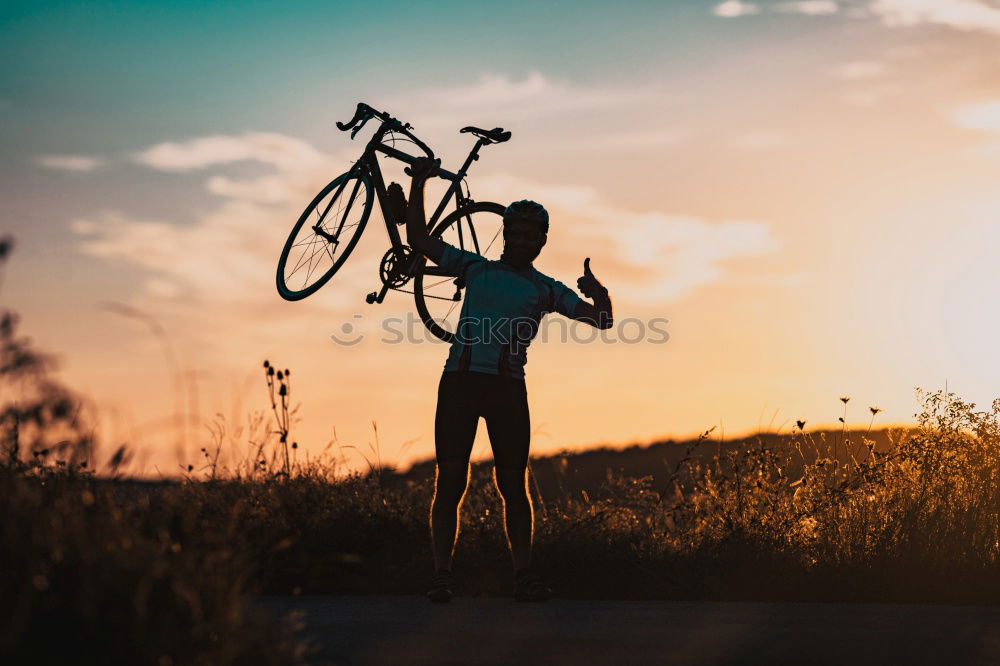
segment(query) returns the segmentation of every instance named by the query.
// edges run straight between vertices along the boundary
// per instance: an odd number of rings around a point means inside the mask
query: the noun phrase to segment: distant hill
[[[531,468],[539,491],[545,500],[566,493],[577,496],[584,491],[592,498],[598,496],[601,486],[612,476],[631,478],[651,476],[655,488],[662,489],[690,448],[692,462],[709,461],[721,455],[724,460],[727,452],[762,447],[785,449],[792,445],[793,437],[787,434],[763,433],[722,442],[715,439],[707,439],[696,445],[697,440],[668,440],[622,448],[604,447],[577,452],[564,452],[531,458]],[[838,446],[840,460],[848,460],[847,447],[856,458],[864,454],[863,436],[874,442],[876,451],[884,452],[906,432],[900,428],[882,428],[868,433],[864,430],[848,430],[846,434],[847,448],[841,443],[845,438],[841,430],[806,431],[804,438],[796,434],[794,441],[803,442],[802,450],[807,463],[823,456],[832,457],[834,445]],[[403,479],[417,481],[434,477],[434,459],[416,462],[407,472],[397,475]],[[790,475],[801,473],[801,466],[786,470]],[[492,467],[492,460],[482,463]]]

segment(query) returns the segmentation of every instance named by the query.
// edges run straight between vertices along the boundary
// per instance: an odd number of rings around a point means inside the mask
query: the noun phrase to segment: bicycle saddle
[[[491,130],[486,130],[475,127],[469,126],[461,129],[460,132],[463,133],[469,132],[489,143],[501,143],[511,139],[511,132],[498,127]]]

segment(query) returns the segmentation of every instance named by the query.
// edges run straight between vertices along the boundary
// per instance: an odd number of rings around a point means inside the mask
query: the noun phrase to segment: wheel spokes
[[[491,210],[480,209],[454,217],[453,222],[443,229],[440,236],[444,242],[464,250],[471,251],[490,260],[498,260],[503,245],[495,242],[502,235],[502,214]],[[451,333],[455,331],[463,304],[464,290],[459,290],[459,300],[455,300],[456,289],[454,276],[433,276],[425,274],[422,279],[421,288],[426,312],[439,328]],[[489,239],[489,243],[484,244],[485,239]]]
[[[348,183],[343,183],[331,191],[329,201],[321,201],[312,208],[310,217],[300,226],[299,235],[289,248],[283,280],[290,289],[293,279],[299,291],[309,287],[313,278],[320,278],[336,266],[339,258],[338,249],[342,241],[347,240],[341,235],[356,233],[363,220],[365,205],[356,206],[363,179],[353,175],[354,184],[348,196],[340,196]],[[331,232],[331,226],[326,223],[331,219],[336,220],[335,231]],[[299,287],[296,277],[300,272],[304,275]]]

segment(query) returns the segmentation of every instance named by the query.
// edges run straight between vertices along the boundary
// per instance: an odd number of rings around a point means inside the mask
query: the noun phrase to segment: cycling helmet
[[[519,219],[526,220],[538,223],[541,227],[543,232],[547,233],[549,226],[549,218],[548,213],[544,207],[536,202],[529,200],[522,200],[511,203],[506,209],[503,214],[503,220],[505,224],[512,219]]]

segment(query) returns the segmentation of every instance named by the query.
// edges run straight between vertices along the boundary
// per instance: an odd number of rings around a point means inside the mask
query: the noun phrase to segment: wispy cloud
[[[568,113],[617,108],[626,113],[630,107],[646,103],[658,103],[677,96],[666,95],[664,90],[655,85],[633,86],[582,86],[569,81],[554,79],[539,72],[531,72],[522,79],[500,74],[484,74],[471,84],[429,88],[404,91],[385,100],[388,109],[404,109],[421,130],[430,127],[451,127],[499,118],[511,123],[529,120],[533,123],[549,122],[555,116]]]
[[[800,14],[816,16],[837,14],[840,6],[833,0],[801,0],[777,3],[763,6],[758,4],[743,2],[739,0],[727,0],[714,6],[712,11],[714,15],[724,18],[736,18],[758,14],[764,11],[769,13]]]
[[[104,165],[104,160],[98,157],[85,155],[42,155],[35,158],[35,163],[40,166],[51,169],[78,172],[90,172]]]
[[[992,132],[1000,132],[1000,99],[991,101],[962,106],[953,110],[951,116],[955,125],[962,129]]]
[[[1000,35],[1000,8],[995,3],[982,0],[876,0],[868,7],[873,14],[881,18],[886,25],[897,27],[904,27],[928,24],[942,25],[961,30],[986,32]]]
[[[887,68],[885,64],[877,61],[854,61],[841,64],[831,69],[831,75],[836,78],[844,80],[855,80],[876,78],[882,76],[887,72]]]
[[[831,15],[839,12],[839,7],[836,1],[830,0],[801,0],[792,2],[782,2],[773,6],[770,10],[779,13],[794,13],[817,16],[822,15]]]
[[[501,124],[512,132],[517,150],[550,155],[560,151],[650,149],[674,143],[682,133],[673,123],[674,111],[692,98],[691,93],[659,84],[584,84],[571,80],[554,78],[538,71],[521,76],[488,73],[469,81],[446,86],[400,90],[378,100],[372,100],[373,105],[413,124],[419,137],[430,143],[439,155],[464,154],[468,150],[471,136],[456,133],[459,128],[470,124],[490,128]]]
[[[275,247],[280,247],[281,235],[267,232],[274,227],[273,218],[257,205],[228,201],[193,225],[181,225],[162,220],[137,219],[116,213],[106,213],[90,218],[75,220],[71,227],[82,238],[79,247],[82,253],[107,260],[116,260],[145,268],[153,286],[150,295],[164,295],[167,284],[171,293],[186,291],[190,297],[203,304],[253,300],[255,295],[270,291],[269,267],[276,259]]]
[[[724,18],[734,18],[757,14],[760,12],[760,6],[752,3],[745,3],[740,0],[727,0],[715,6],[712,11],[714,15]]]
[[[858,87],[847,91],[841,95],[842,100],[850,105],[860,107],[870,107],[875,105],[890,97],[900,94],[904,89],[902,85],[898,82],[888,82],[875,85],[869,85]]]
[[[321,152],[302,139],[278,133],[255,132],[239,135],[214,135],[177,142],[161,142],[133,156],[140,163],[162,171],[209,170],[203,186],[224,199],[217,208],[202,214],[194,224],[180,225],[167,220],[136,219],[112,212],[73,221],[70,228],[81,237],[80,250],[88,255],[130,263],[146,269],[151,277],[145,284],[148,296],[167,297],[182,293],[201,304],[251,303],[264,304],[274,299],[273,275],[279,250],[298,215],[319,188],[348,167],[347,160]],[[269,174],[242,179],[217,173],[222,168],[240,161],[260,162],[273,168]]]
[[[618,295],[636,302],[659,303],[675,301],[685,297],[697,288],[731,278],[725,266],[727,260],[770,253],[779,249],[782,243],[773,236],[770,224],[752,220],[725,220],[716,222],[662,211],[637,211],[610,204],[594,188],[574,185],[556,185],[534,182],[508,174],[495,174],[478,180],[477,189],[500,201],[528,197],[543,202],[551,211],[554,226],[549,235],[560,242],[546,247],[545,265],[561,273],[578,271],[581,258],[588,255],[613,277]],[[564,235],[555,227],[560,224],[572,225],[573,233]]]
[[[966,156],[976,159],[987,159],[993,161],[1000,155],[1000,98],[987,101],[959,106],[949,109],[947,113],[952,125],[959,129],[977,133],[982,138],[974,145],[963,151]]]
[[[237,136],[218,135],[202,137],[180,142],[166,142],[155,145],[135,155],[135,161],[149,167],[166,171],[184,171],[202,169],[216,165],[248,161],[253,161],[272,165],[280,169],[289,169],[315,166],[323,161],[323,156],[309,144],[299,139],[278,133],[250,132]]]

